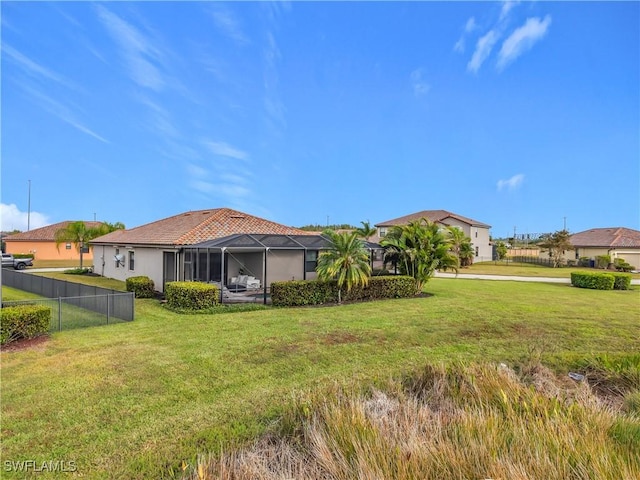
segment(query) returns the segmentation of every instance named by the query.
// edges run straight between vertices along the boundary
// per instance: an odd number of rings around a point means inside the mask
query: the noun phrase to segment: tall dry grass
[[[525,368],[518,374],[504,366],[478,365],[429,366],[402,380],[390,381],[384,388],[358,392],[357,387],[338,387],[328,393],[302,395],[283,419],[278,432],[261,439],[251,446],[214,457],[202,457],[189,472],[188,478],[232,480],[332,479],[549,479],[640,479],[640,416],[614,407],[596,395],[586,382],[561,381],[541,365]]]

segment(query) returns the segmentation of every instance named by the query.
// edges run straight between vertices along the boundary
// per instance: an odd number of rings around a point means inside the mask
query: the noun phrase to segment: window
[[[479,237],[478,236],[478,232],[476,229],[475,234],[475,238]]]
[[[475,256],[478,257],[479,255],[479,248],[477,245],[475,248]]]
[[[118,268],[120,267],[120,259],[119,254],[120,256],[120,251],[117,247],[115,250],[115,257],[114,255],[115,263],[115,267]]]
[[[386,227],[380,227],[379,230],[379,236],[381,237],[385,237],[387,233],[387,231]]]
[[[66,243],[65,248],[66,250],[70,250],[71,248],[71,243]]]
[[[135,259],[134,255],[136,253],[133,251],[129,251],[129,270],[134,271]]]
[[[305,253],[305,272],[315,272],[317,266],[318,252],[317,250],[307,250]]]

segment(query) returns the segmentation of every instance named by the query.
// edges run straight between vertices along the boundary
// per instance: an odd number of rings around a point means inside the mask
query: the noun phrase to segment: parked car
[[[12,267],[17,270],[22,270],[28,266],[33,266],[33,258],[16,258],[11,254],[6,254],[2,253],[2,267]]]

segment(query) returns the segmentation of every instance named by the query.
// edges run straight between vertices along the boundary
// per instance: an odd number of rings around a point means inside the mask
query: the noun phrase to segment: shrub
[[[610,255],[599,255],[601,256],[596,256],[595,261],[596,259],[596,267],[606,269],[611,262],[611,258]]]
[[[168,308],[180,310],[196,311],[209,309],[219,304],[219,290],[215,285],[206,283],[196,282],[177,281],[166,283],[165,294]]]
[[[584,272],[573,272],[571,275],[571,284],[576,287],[603,290],[612,290],[614,287],[614,275],[610,273]]]
[[[626,273],[612,272],[611,274],[614,278],[614,282],[613,289],[618,290],[629,290],[631,286],[631,281],[632,277],[631,274]]]
[[[635,268],[635,267],[626,262],[624,259],[620,258],[616,258],[614,261],[614,266],[616,270],[624,272],[630,272],[636,269]]]
[[[578,262],[578,266],[581,267],[590,267],[590,258],[588,257],[583,256],[579,258]]]
[[[307,281],[295,281],[275,282],[271,284],[271,297],[273,306],[298,306],[317,305],[329,303],[336,303],[338,299],[337,281],[327,281],[309,280]],[[404,298],[414,296],[416,289],[415,279],[408,276],[380,276],[370,278],[367,287],[360,286],[352,288],[350,292],[343,292],[343,300],[348,301],[359,301],[389,298]]]
[[[14,259],[32,259],[32,261],[35,257],[35,255],[33,254],[13,254]]]
[[[89,273],[93,273],[91,268],[76,268],[74,269],[70,269],[63,272],[64,274],[79,275],[84,275]]]
[[[41,305],[33,305],[20,305],[4,307],[0,310],[0,344],[4,344],[22,338],[32,338],[47,333],[50,327],[51,313],[51,308]]]
[[[145,276],[134,276],[126,279],[126,290],[129,292],[134,292],[135,298],[153,298],[155,294],[154,283],[149,277]]]

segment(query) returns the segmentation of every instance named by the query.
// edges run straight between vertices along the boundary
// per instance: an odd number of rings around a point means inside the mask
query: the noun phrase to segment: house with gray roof
[[[370,239],[374,242],[380,241],[387,233],[390,227],[401,225],[405,225],[415,220],[426,219],[432,222],[445,226],[454,226],[459,228],[470,238],[475,250],[474,262],[481,261],[489,261],[493,259],[492,246],[490,239],[490,225],[446,210],[425,210],[375,224],[378,231],[377,237]]]

